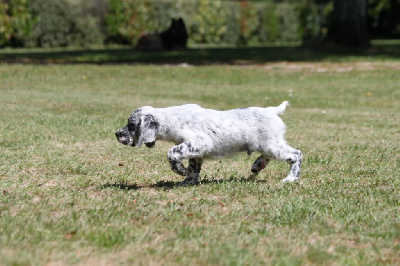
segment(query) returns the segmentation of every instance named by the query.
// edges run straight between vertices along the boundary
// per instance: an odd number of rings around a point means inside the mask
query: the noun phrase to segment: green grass
[[[253,265],[267,264],[290,265],[316,264],[371,265],[400,263],[400,140],[400,63],[398,59],[365,57],[347,62],[347,56],[337,60],[278,62],[241,67],[228,65],[185,67],[170,65],[112,65],[102,66],[90,64],[64,65],[0,65],[0,264],[9,265],[77,264],[84,265],[112,264]],[[117,142],[114,132],[125,124],[129,115],[135,108],[145,105],[162,107],[192,102],[209,108],[226,109],[247,106],[266,106],[279,104],[287,99],[292,103],[282,117],[288,128],[286,136],[289,143],[303,152],[304,158],[301,181],[290,185],[281,182],[289,170],[286,163],[273,162],[255,178],[250,177],[250,168],[257,155],[240,154],[236,157],[206,162],[201,173],[201,185],[190,187],[174,187],[183,178],[170,171],[166,158],[170,143],[157,142],[153,149],[125,147]]]

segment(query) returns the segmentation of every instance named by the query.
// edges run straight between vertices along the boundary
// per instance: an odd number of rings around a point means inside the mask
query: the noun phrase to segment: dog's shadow
[[[101,186],[101,188],[115,188],[123,190],[136,190],[152,188],[155,189],[170,189],[182,187],[181,182],[163,181],[159,181],[153,184],[147,184],[139,185],[135,183],[133,184],[127,182],[123,183],[107,183]],[[265,183],[269,180],[262,180],[256,179],[257,174],[252,174],[242,178],[236,178],[232,177],[228,179],[202,179],[198,184],[187,186],[188,187],[203,185],[214,184],[240,182],[254,182],[255,180],[260,183]]]

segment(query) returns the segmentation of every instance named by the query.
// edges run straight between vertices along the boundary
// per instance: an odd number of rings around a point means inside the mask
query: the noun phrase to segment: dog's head
[[[119,130],[115,133],[117,138],[119,142],[125,145],[132,146],[132,147],[136,146],[140,147],[143,143],[150,148],[154,146],[156,138],[158,131],[159,125],[156,121],[153,115],[149,114],[142,114],[142,109],[136,109],[130,116],[128,120],[128,124],[124,127]]]

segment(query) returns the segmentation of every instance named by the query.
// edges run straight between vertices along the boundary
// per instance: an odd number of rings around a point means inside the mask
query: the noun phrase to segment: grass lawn
[[[293,265],[313,264],[374,265],[385,263],[400,265],[400,57],[362,55],[311,58],[304,54],[294,61],[265,60],[257,65],[235,66],[225,64],[196,66],[136,64],[128,65],[65,64],[61,65],[0,64],[0,265],[50,264],[113,265],[121,263],[150,265],[187,264],[255,265],[266,264]],[[280,104],[284,99],[292,102],[282,117],[288,127],[286,138],[292,146],[301,150],[304,155],[301,181],[292,184],[282,183],[289,170],[288,164],[274,161],[255,178],[250,177],[250,167],[258,155],[240,154],[232,158],[206,162],[201,173],[201,184],[193,187],[175,187],[175,183],[184,180],[170,170],[165,154],[172,143],[157,142],[154,148],[131,148],[118,143],[113,133],[125,124],[129,115],[135,108],[145,105],[161,107],[194,102],[208,108],[227,109],[248,106],[267,106]],[[8,52],[1,52],[0,58],[12,58]]]

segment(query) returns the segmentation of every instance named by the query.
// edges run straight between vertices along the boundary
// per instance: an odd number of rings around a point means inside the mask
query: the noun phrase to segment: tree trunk
[[[337,45],[353,47],[366,47],[370,46],[370,38],[367,29],[367,0],[334,0],[334,9],[332,17],[332,23],[328,32],[328,41],[332,42]]]

